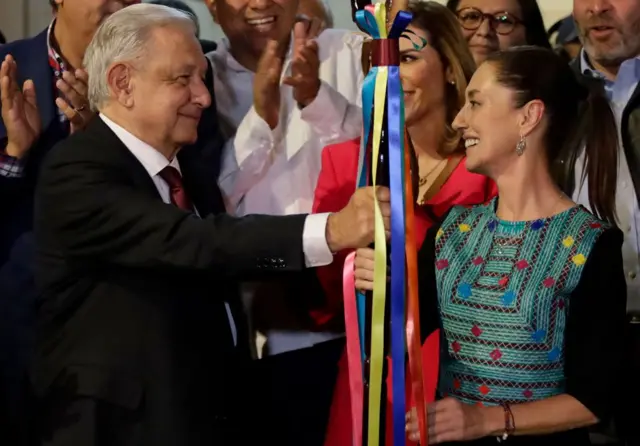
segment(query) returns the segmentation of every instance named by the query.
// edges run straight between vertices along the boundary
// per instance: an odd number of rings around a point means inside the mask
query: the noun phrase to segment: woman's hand
[[[436,444],[455,441],[468,441],[490,435],[492,431],[490,415],[499,415],[488,412],[503,409],[493,407],[489,408],[464,404],[453,398],[445,398],[428,405],[427,411],[428,433],[429,444]],[[414,407],[406,416],[406,430],[409,434],[409,438],[413,441],[419,441],[419,429],[416,409]]]
[[[366,291],[373,290],[374,270],[374,250],[370,248],[362,248],[357,250],[354,262],[355,272],[354,270],[355,280],[355,286],[357,290]]]

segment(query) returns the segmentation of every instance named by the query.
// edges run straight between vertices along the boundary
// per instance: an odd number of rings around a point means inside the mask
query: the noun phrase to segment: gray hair
[[[155,28],[172,26],[185,28],[190,33],[195,33],[195,26],[192,18],[188,14],[166,6],[142,3],[124,8],[108,17],[99,27],[85,53],[83,63],[88,76],[88,99],[92,110],[96,111],[110,99],[110,93],[107,78],[107,70],[114,63],[139,60],[145,55],[145,49],[152,32]]]

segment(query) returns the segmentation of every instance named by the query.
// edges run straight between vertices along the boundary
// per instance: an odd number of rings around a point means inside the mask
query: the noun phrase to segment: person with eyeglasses
[[[489,55],[497,51],[520,45],[532,45],[551,49],[540,10],[536,0],[448,0],[447,7],[456,14],[462,30],[477,65],[481,64]]]

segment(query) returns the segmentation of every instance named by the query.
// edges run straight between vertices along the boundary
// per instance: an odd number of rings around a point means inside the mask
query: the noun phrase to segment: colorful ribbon
[[[370,171],[374,185],[379,184],[378,159],[383,131],[386,132],[388,148],[389,184],[391,195],[391,226],[390,257],[391,265],[390,304],[391,360],[392,364],[393,442],[396,446],[405,445],[405,335],[409,343],[413,398],[418,402],[419,414],[424,415],[424,394],[422,379],[417,291],[416,250],[413,210],[414,202],[411,189],[410,169],[405,152],[404,129],[404,102],[399,73],[398,40],[412,19],[411,13],[399,12],[387,33],[385,4],[378,3],[356,13],[357,24],[374,39],[372,49],[372,66],[364,81],[362,96],[364,126],[358,168],[358,187],[366,187]],[[353,289],[353,255],[348,256],[344,271],[345,319],[347,326],[347,347],[352,407],[353,446],[362,446],[363,408],[363,363],[366,359],[365,345],[366,329],[370,330],[369,374],[367,446],[378,446],[380,442],[381,405],[386,403],[386,395],[382,395],[383,364],[385,359],[384,342],[386,325],[385,316],[387,273],[387,248],[383,220],[377,200],[375,206],[375,223],[374,288],[371,306],[371,319],[367,328],[365,296]],[[425,446],[424,416],[421,416],[421,438]],[[404,313],[409,292],[409,315]],[[388,124],[384,129],[385,113]]]
[[[361,345],[364,345],[363,338],[360,333],[358,317],[358,310],[356,306],[356,300],[351,298],[344,301],[345,322],[347,342],[347,355],[349,374],[349,384],[351,400],[351,409],[353,432],[353,446],[362,446],[363,396],[363,374],[361,356]],[[346,297],[352,295],[355,289],[354,264],[355,252],[351,252],[346,258],[343,273],[343,292]]]
[[[426,422],[427,413],[426,408],[427,396],[425,392],[423,377],[419,305],[417,259],[417,235],[415,225],[413,187],[410,177],[405,182],[406,240],[407,285],[407,297],[408,309],[407,313],[406,334],[408,346],[409,365],[411,373],[411,383],[412,397],[417,410],[421,445],[428,446],[426,433],[427,420]],[[411,172],[411,163],[409,151],[405,150],[404,157],[405,172]],[[408,136],[405,132],[405,146],[409,149]]]

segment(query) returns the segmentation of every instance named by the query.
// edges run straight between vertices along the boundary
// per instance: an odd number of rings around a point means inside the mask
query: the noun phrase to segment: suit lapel
[[[93,118],[85,130],[95,135],[102,145],[104,145],[106,150],[111,150],[116,158],[122,162],[137,187],[155,197],[159,200],[162,200],[155,184],[144,167],[115,134],[98,116],[95,120]]]

